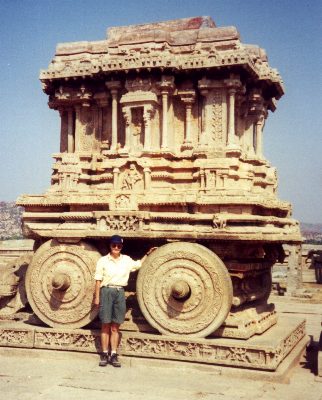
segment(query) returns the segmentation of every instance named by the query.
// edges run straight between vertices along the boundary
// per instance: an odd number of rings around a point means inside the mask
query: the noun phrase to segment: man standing
[[[120,367],[121,365],[118,359],[117,350],[120,337],[119,329],[125,318],[126,306],[124,288],[128,282],[130,272],[138,270],[146,257],[154,248],[150,249],[148,253],[141,260],[135,261],[129,256],[121,254],[123,243],[122,237],[118,235],[113,235],[110,240],[110,251],[107,255],[100,258],[97,263],[94,279],[96,280],[94,303],[96,307],[100,306],[99,313],[99,317],[101,321],[101,342],[102,350],[101,359],[99,365],[106,366],[109,362],[115,367]],[[110,347],[111,353],[110,358],[108,352]]]

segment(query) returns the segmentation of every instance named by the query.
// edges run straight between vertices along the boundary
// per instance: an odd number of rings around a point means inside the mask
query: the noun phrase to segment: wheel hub
[[[176,300],[180,301],[184,301],[188,299],[190,297],[191,293],[191,289],[189,285],[186,281],[182,280],[178,280],[172,285],[171,290],[171,294]]]
[[[71,283],[70,276],[64,273],[56,273],[53,278],[52,281],[52,285],[54,290],[66,291],[70,286]]]

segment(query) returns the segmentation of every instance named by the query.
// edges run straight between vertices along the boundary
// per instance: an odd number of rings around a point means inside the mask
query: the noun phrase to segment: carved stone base
[[[284,317],[273,327],[263,334],[244,341],[233,339],[218,338],[204,339],[191,339],[178,336],[167,336],[135,332],[122,332],[120,355],[128,356],[165,359],[194,362],[271,371],[275,371],[279,365],[297,345],[305,337],[305,320]],[[100,339],[99,330],[81,329],[73,330],[48,328],[31,326],[23,323],[4,321],[0,321],[0,346],[17,347],[25,347],[43,349],[53,349],[96,353],[100,351]]]
[[[229,313],[225,321],[220,328],[219,328],[210,336],[243,339],[248,339],[256,334],[261,334],[277,323],[277,315],[273,304],[263,304],[256,307],[244,307]]]

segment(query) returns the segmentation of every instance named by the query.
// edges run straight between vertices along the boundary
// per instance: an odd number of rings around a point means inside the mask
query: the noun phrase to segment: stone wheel
[[[230,310],[232,303],[232,283],[227,269],[219,257],[203,246],[196,243],[174,242],[165,245],[156,250],[146,259],[139,272],[137,282],[137,297],[142,312],[148,322],[161,333],[167,335],[177,335],[195,337],[206,337],[218,328],[225,320]]]
[[[94,292],[95,282],[93,277],[97,261],[101,254],[92,246],[86,243],[82,242],[76,245],[68,244],[62,244],[54,240],[49,240],[37,250],[27,271],[26,278],[26,290],[29,303],[36,315],[44,322],[52,327],[80,328],[86,325],[96,317],[97,313],[92,304]]]

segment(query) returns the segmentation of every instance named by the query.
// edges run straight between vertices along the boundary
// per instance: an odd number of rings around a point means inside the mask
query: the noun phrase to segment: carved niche
[[[151,89],[152,85],[150,79],[141,79],[137,78],[133,80],[127,80],[125,86],[128,92],[124,94],[120,100],[120,104],[122,105],[122,110],[125,123],[125,148],[129,151],[134,151],[151,150],[152,142],[152,137],[151,126],[158,103],[157,96],[155,92]]]
[[[136,165],[137,164],[131,163],[128,168],[126,168],[122,173],[121,171],[120,182],[120,189],[123,191],[130,192],[143,190],[144,187],[143,176],[142,172],[138,170],[138,169]]]

